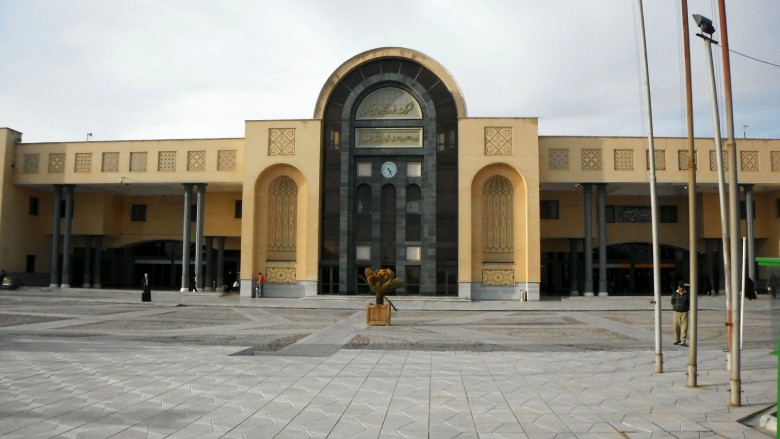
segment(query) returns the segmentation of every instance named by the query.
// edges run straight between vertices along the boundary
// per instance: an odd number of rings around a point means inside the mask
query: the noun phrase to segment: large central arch
[[[359,275],[366,266],[393,268],[409,285],[399,293],[457,295],[458,152],[457,141],[458,121],[466,112],[461,93],[450,74],[439,64],[419,52],[398,48],[382,48],[359,54],[343,64],[332,74],[321,91],[314,117],[323,120],[321,205],[320,294],[352,294],[369,292],[361,283]]]

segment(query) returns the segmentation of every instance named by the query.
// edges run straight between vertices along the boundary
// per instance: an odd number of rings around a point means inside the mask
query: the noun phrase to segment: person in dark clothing
[[[190,279],[189,291],[192,292],[197,292],[197,285],[196,278],[193,274]]]
[[[672,293],[671,300],[673,310],[675,345],[687,346],[688,318],[688,314],[690,306],[690,301],[683,281],[679,281],[677,290]]]
[[[148,273],[145,273],[142,282],[142,302],[151,302],[151,290],[150,281]]]

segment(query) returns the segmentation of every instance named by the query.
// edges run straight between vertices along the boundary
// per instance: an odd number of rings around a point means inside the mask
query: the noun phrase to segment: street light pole
[[[739,347],[741,306],[739,297],[737,269],[738,265],[738,253],[740,237],[739,208],[739,193],[737,169],[737,152],[734,134],[733,109],[731,87],[730,58],[727,32],[725,0],[719,0],[719,14],[722,39],[722,50],[724,77],[724,94],[726,113],[726,123],[728,136],[727,149],[729,153],[730,169],[729,194],[731,263],[732,275],[731,279],[732,293],[732,324],[733,322],[731,345],[732,365],[730,387],[730,393],[731,405],[736,407],[741,406],[740,351]]]
[[[661,290],[660,267],[659,228],[657,210],[656,175],[655,155],[653,130],[651,96],[650,89],[645,30],[642,0],[637,0],[642,53],[643,80],[645,87],[645,94],[647,118],[648,140],[648,162],[650,173],[651,219],[652,228],[653,272],[655,336],[655,373],[663,373],[663,361],[661,327]]]
[[[682,24],[685,66],[687,124],[688,146],[688,172],[689,252],[690,318],[689,340],[690,338],[689,359],[687,371],[688,387],[697,387],[697,353],[698,305],[697,224],[696,191],[696,158],[694,144],[692,89],[689,34],[687,0],[681,0],[682,12]]]

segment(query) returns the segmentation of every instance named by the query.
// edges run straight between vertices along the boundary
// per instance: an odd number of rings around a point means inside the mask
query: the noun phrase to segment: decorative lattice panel
[[[190,171],[205,171],[206,165],[206,151],[188,151],[187,170]]]
[[[614,170],[633,170],[634,168],[633,150],[629,149],[616,149],[614,152]]]
[[[497,286],[514,286],[514,271],[510,269],[483,269],[482,274],[482,281],[484,285]]]
[[[65,168],[66,153],[49,153],[48,172],[51,173],[64,173]]]
[[[91,168],[92,154],[90,153],[76,153],[75,158],[75,165],[74,172],[91,172]]]
[[[297,186],[291,178],[287,177],[278,177],[272,183],[269,189],[268,232],[268,248],[271,251],[284,252],[296,252],[297,207]]]
[[[740,160],[741,170],[745,172],[760,172],[759,167],[759,155],[758,151],[740,151]]]
[[[26,173],[38,173],[39,169],[40,155],[38,154],[24,154],[23,172]]]
[[[550,149],[548,152],[549,170],[569,170],[569,149]]]
[[[296,282],[296,269],[288,267],[267,267],[267,271],[266,282],[269,283],[288,283],[288,284]]]
[[[295,128],[271,128],[269,131],[269,155],[273,156],[276,155],[295,155]]]
[[[771,154],[771,166],[772,172],[780,172],[780,151],[772,151]]]
[[[659,150],[655,149],[655,170],[666,170],[666,157],[665,150]],[[649,155],[649,151],[645,150],[646,165],[646,169],[649,170],[650,168]]]
[[[158,171],[176,171],[176,151],[160,151],[158,155]]]
[[[139,172],[145,172],[147,169],[147,160],[148,152],[130,152],[130,171]]]
[[[717,162],[717,151],[713,150],[714,151],[709,151],[709,155],[710,169],[712,171],[718,171]],[[722,153],[722,158],[723,168],[724,172],[729,170],[728,159],[728,152],[724,150]]]
[[[512,129],[508,127],[486,127],[484,132],[485,138],[485,155],[511,155],[512,151]]]
[[[486,182],[483,195],[483,253],[513,253],[513,188],[511,183],[507,178],[500,176],[493,176]]]
[[[581,170],[602,170],[601,153],[601,149],[581,149]]]
[[[235,170],[236,162],[236,150],[218,150],[217,171],[231,171]]]
[[[689,157],[688,150],[678,150],[678,170],[689,170]],[[697,151],[694,150],[694,166],[698,166],[697,159]]]
[[[106,152],[102,154],[102,172],[118,172],[119,168],[119,152]]]

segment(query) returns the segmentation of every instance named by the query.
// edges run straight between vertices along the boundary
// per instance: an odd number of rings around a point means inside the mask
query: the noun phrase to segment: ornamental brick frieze
[[[269,146],[268,155],[270,156],[285,155],[295,155],[295,128],[271,128],[269,131]]]
[[[292,267],[271,267],[267,267],[266,280],[269,283],[285,283],[289,284],[297,282],[296,275],[296,269]]]
[[[484,285],[495,286],[514,286],[514,270],[510,269],[482,269],[482,282]]]
[[[512,129],[508,127],[486,127],[484,132],[485,138],[485,155],[512,155]]]

